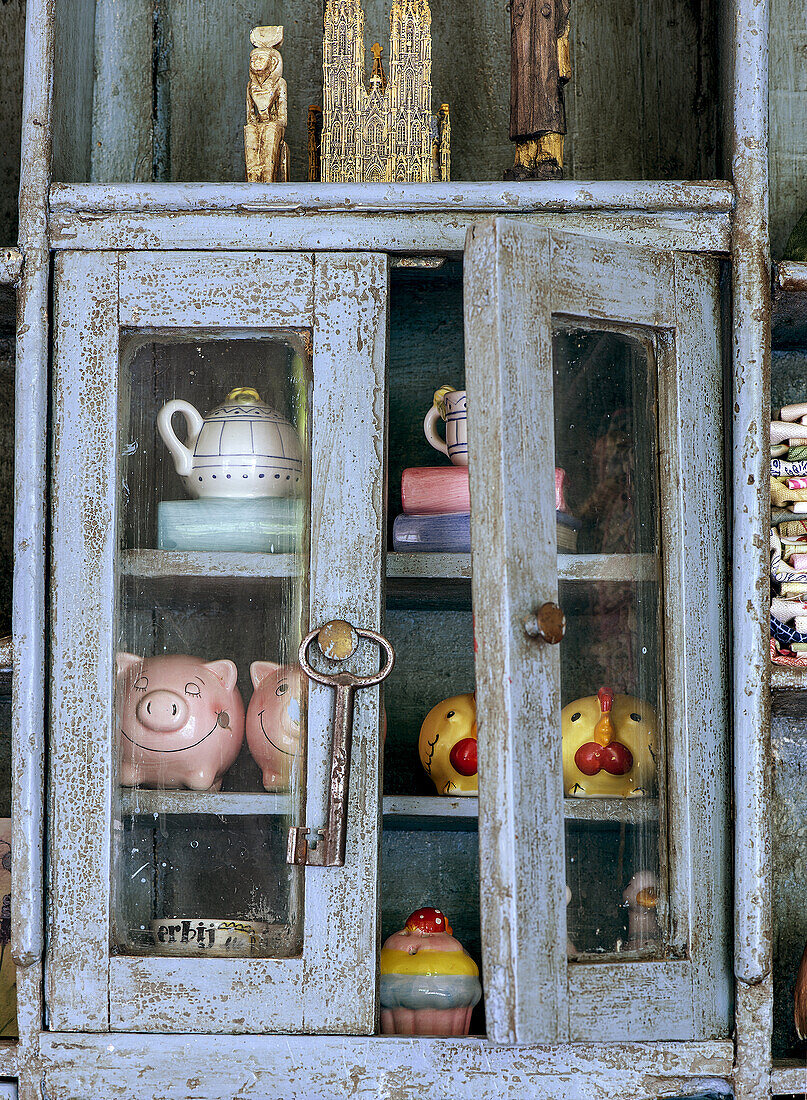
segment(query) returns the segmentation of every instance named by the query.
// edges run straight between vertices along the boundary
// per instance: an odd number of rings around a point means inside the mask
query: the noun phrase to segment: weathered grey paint
[[[765,535],[769,522],[769,433],[766,426],[770,408],[770,280],[768,224],[768,51],[770,10],[768,0],[752,0],[735,10],[734,32],[732,174],[738,194],[734,226],[732,278],[734,340],[732,411],[733,525],[732,554],[733,702],[735,791],[735,993],[737,1024],[737,1070],[735,1084],[739,1100],[757,1100],[768,1095],[772,1016],[770,900],[769,773],[770,702],[768,673],[769,601],[769,552]]]
[[[88,64],[54,65],[53,0],[28,0],[26,73],[20,239],[26,255],[21,284],[18,344],[15,632],[17,636],[14,739],[15,783],[14,953],[22,962],[37,963],[42,951],[42,796],[44,628],[44,492],[45,486],[48,247],[182,247],[343,247],[349,232],[367,235],[361,247],[374,248],[360,213],[334,233],[326,219],[297,235],[246,209],[235,217],[227,209],[241,200],[222,196],[221,221],[211,217],[175,228],[177,215],[144,211],[117,226],[115,209],[100,218],[89,200],[79,215],[55,213],[50,240],[46,228],[51,126],[50,76],[74,79],[81,91],[66,101],[81,120],[73,135],[83,150],[62,159],[61,178],[89,178],[85,173],[67,174],[64,164],[90,165]],[[374,1095],[389,1087],[389,1065],[410,1065],[413,1077],[394,1086],[402,1097],[408,1089],[435,1090],[459,1061],[467,1088],[500,1090],[504,1080],[512,1094],[606,1096],[651,1096],[691,1090],[697,1077],[731,1075],[731,1045],[661,1047],[657,1045],[530,1053],[492,1048],[475,1040],[459,1047],[475,1053],[462,1056],[452,1044],[422,1040],[415,1044],[300,1042],[288,1063],[271,1054],[296,1041],[254,1046],[248,1060],[241,1060],[239,1042],[106,1036],[101,1039],[44,1036],[41,1045],[40,969],[19,971],[21,1041],[18,1048],[0,1047],[0,1073],[12,1076],[21,1069],[21,1097],[41,1097],[40,1078],[50,1096],[156,1096],[168,1087],[175,1096],[232,1095],[232,1081],[244,1068],[245,1082],[291,1079],[301,1065],[313,1064],[314,1085],[328,1095],[360,1087]],[[766,726],[760,612],[764,604],[764,546],[754,546],[754,534],[764,530],[757,482],[749,488],[748,477],[764,473],[766,267],[761,156],[764,151],[767,5],[759,0],[738,0],[727,7],[738,28],[733,43],[741,73],[724,102],[736,102],[734,176],[741,195],[735,240],[738,405],[736,411],[738,519],[735,559],[759,562],[750,596],[754,614],[744,618],[745,598],[736,599],[737,651],[735,690],[739,760],[737,854],[740,877],[737,900],[739,990],[736,1083],[741,1097],[767,1096],[771,991],[767,967],[764,771]],[[727,252],[729,212],[709,212],[706,204],[647,217],[638,203],[616,213],[578,215],[579,203],[596,212],[599,201],[578,193],[563,215],[566,226],[674,248]],[[458,218],[446,213],[452,196],[446,195],[446,206],[433,213],[450,224],[445,234],[419,215],[403,233],[386,229],[374,247],[423,251],[416,231],[427,227],[430,249],[458,248],[475,211]],[[778,1093],[803,1090],[803,1072],[782,1068],[773,1077]],[[378,1050],[373,1071],[363,1076],[361,1050]],[[788,16],[780,21],[790,41],[797,24]],[[315,1095],[304,1072],[297,1094]],[[60,16],[79,8],[61,0]],[[346,1061],[357,1067],[353,1075],[344,1073]],[[648,34],[637,19],[635,34]]]
[[[628,1095],[645,1100],[692,1090],[692,1083],[716,1078],[721,1083],[731,1072],[733,1050],[731,1043],[673,1044],[581,1044],[553,1047],[500,1047],[480,1039],[320,1038],[314,1041],[294,1037],[275,1039],[220,1036],[200,1037],[159,1036],[146,1039],[130,1035],[87,1036],[78,1043],[75,1036],[44,1035],[39,1063],[48,1100],[198,1100],[230,1100],[237,1095],[273,1096],[281,1081],[283,1100],[377,1100],[378,1096],[399,1100],[449,1096],[461,1100],[559,1100],[618,1100]]]
[[[483,928],[487,945],[488,1029],[495,1039],[549,1041],[557,1036],[684,1038],[725,1035],[729,1026],[728,949],[726,659],[720,647],[702,643],[722,630],[722,609],[714,594],[725,591],[723,559],[703,539],[703,523],[719,533],[725,514],[720,454],[711,442],[721,434],[722,408],[718,267],[713,259],[629,248],[500,220],[478,226],[471,234],[466,257],[467,326],[466,383],[469,394],[469,429],[478,441],[471,462],[475,626],[478,651],[477,686],[480,730],[480,855],[484,879],[496,887],[483,897]],[[549,859],[549,852],[563,852],[562,800],[556,791],[561,778],[546,771],[546,754],[560,762],[559,649],[526,640],[522,621],[544,602],[556,600],[552,480],[554,425],[547,395],[552,393],[551,314],[591,318],[591,323],[653,326],[659,330],[658,366],[661,506],[665,604],[667,791],[663,804],[669,843],[673,950],[688,958],[685,963],[569,966],[566,1003],[565,908],[561,903],[566,870]],[[633,1013],[627,990],[651,973],[640,1011]],[[515,837],[541,836],[542,859]],[[531,409],[529,433],[524,434],[519,408]],[[549,531],[549,550],[542,555],[537,532]],[[550,926],[549,946],[530,941]],[[683,434],[697,421],[697,438]],[[540,1007],[527,999],[539,989]],[[535,737],[535,728],[557,734]]]
[[[59,259],[55,327],[55,485],[52,533],[53,627],[51,815],[52,841],[48,1003],[54,1025],[69,1031],[99,1030],[372,1033],[376,1020],[377,871],[380,817],[378,690],[362,692],[354,725],[354,765],[348,808],[348,855],[343,869],[306,869],[305,940],[300,958],[272,960],[190,960],[114,956],[109,948],[112,826],[112,717],[118,503],[117,483],[119,331],[228,332],[286,328],[313,332],[311,623],[343,618],[374,630],[381,626],[386,400],[387,256],[158,253],[64,253]],[[329,755],[332,698],[325,688],[309,692],[306,822],[314,829],[321,825]],[[344,485],[355,485],[349,512],[344,509]],[[325,534],[340,529],[340,540]]]

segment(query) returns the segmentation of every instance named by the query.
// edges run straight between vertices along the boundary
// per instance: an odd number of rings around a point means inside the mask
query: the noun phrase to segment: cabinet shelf
[[[585,799],[565,798],[564,803],[564,818],[568,821],[609,822],[637,825],[659,821],[659,804],[657,799],[643,798]]]
[[[292,811],[292,797],[288,794],[274,794],[263,792],[215,792],[144,790],[124,788],[121,792],[121,812],[126,816],[178,815],[182,814],[236,816],[289,816]],[[454,798],[435,796],[413,796],[391,795],[383,798],[384,827],[394,830],[466,831],[476,829],[478,820],[478,799],[473,796]],[[658,820],[658,801],[654,799],[564,799],[564,816],[566,820],[622,823],[634,825]]]
[[[464,796],[456,798],[437,796],[410,796],[395,795],[383,797],[383,805],[385,830],[423,831],[472,831],[478,828],[478,799],[474,796]]]
[[[214,580],[293,578],[300,575],[300,558],[293,554],[270,554],[243,552],[179,551],[146,549],[124,551],[121,567],[124,576],[150,580],[173,579],[185,577]],[[559,554],[558,559],[558,578],[562,581],[604,582],[658,581],[660,560],[653,554],[617,555],[598,554],[584,555]],[[392,580],[471,580],[471,555],[466,553],[414,553],[392,552],[387,554],[387,577]]]
[[[387,557],[386,575],[388,579],[470,579],[472,575],[471,553],[422,553],[388,552]]]
[[[171,551],[147,549],[125,551],[121,557],[121,571],[124,576],[152,580],[186,578],[218,580],[247,579],[286,579],[300,576],[300,560],[295,554],[280,554],[243,552]]]
[[[478,818],[478,798],[470,796],[455,798],[436,796],[397,796],[384,797],[384,821],[386,829],[413,830],[457,830],[476,829]],[[659,816],[658,799],[564,799],[564,820],[611,822],[637,825],[647,821],[657,821]]]
[[[770,674],[770,687],[778,689],[802,689],[807,688],[807,669],[790,667],[772,664]]]
[[[731,214],[735,192],[730,182],[717,180],[687,182],[651,181],[560,181],[504,183],[493,181],[484,182],[343,184],[301,183],[261,185],[252,183],[178,182],[93,184],[56,182],[50,187],[49,212],[56,218],[84,214],[104,215],[181,213],[202,216],[214,212],[293,214],[298,217],[300,212],[382,214],[398,215],[416,212],[433,212],[444,217],[446,210],[480,216],[502,213],[598,211],[693,212]]]
[[[124,787],[121,791],[121,813],[127,816],[177,815],[181,814],[245,816],[290,816],[292,808],[292,797],[288,794],[277,794],[262,792],[216,792],[184,790],[140,790]]]

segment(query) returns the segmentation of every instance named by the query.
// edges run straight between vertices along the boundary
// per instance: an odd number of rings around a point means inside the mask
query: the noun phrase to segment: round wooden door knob
[[[561,608],[554,603],[548,602],[543,605],[536,614],[530,617],[525,623],[525,631],[531,637],[540,638],[549,644],[558,644],[564,638],[566,631],[566,618]]]

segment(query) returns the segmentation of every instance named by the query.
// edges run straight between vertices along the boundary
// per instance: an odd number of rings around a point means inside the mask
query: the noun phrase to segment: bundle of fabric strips
[[[807,403],[782,407],[779,420],[771,422],[771,582],[772,586],[770,644],[771,660],[776,664],[807,668]]]

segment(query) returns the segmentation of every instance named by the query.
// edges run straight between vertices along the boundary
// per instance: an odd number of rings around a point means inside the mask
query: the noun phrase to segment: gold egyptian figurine
[[[283,76],[283,61],[277,48],[283,44],[284,29],[281,25],[253,28],[250,38],[253,48],[250,57],[250,74],[246,96],[246,124],[244,129],[246,173],[248,182],[289,182],[289,150],[284,140],[287,123],[287,86]]]

